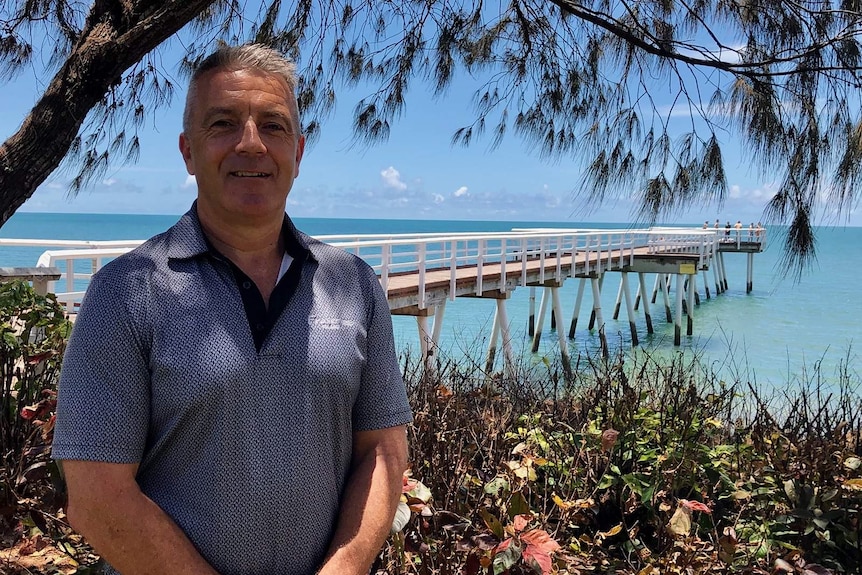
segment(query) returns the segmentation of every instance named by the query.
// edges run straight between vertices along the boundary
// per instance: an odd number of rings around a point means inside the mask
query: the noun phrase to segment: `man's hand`
[[[395,512],[401,495],[403,474],[407,466],[407,442],[405,425],[377,430],[358,432],[354,434],[352,466],[344,494],[336,532],[330,547],[327,559],[319,571],[319,575],[366,575],[390,531]]]
[[[142,493],[135,479],[138,465],[66,460],[62,465],[68,489],[67,516],[73,528],[87,539],[88,543],[115,569],[123,575],[219,575],[216,571],[206,562],[183,532],[164,511]]]

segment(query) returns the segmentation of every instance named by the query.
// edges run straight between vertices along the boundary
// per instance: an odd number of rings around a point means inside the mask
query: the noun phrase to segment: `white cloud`
[[[465,186],[463,186],[459,188],[453,193],[454,198],[455,197],[461,197],[467,195],[468,195],[468,188]]]
[[[407,184],[402,181],[400,173],[392,165],[386,169],[380,172],[382,178],[385,186],[391,188],[402,191],[407,189]]]
[[[102,184],[109,187],[117,183],[117,180],[113,178],[110,178],[103,180]]]
[[[729,197],[733,199],[740,198],[742,195],[741,189],[739,185],[734,184],[730,188],[729,193]]]
[[[195,186],[196,186],[196,179],[194,175],[187,175],[187,176],[183,185],[181,186],[184,188],[189,188]]]
[[[442,195],[438,194],[434,194],[433,199],[433,200],[435,204],[439,204],[444,203],[445,199]]]

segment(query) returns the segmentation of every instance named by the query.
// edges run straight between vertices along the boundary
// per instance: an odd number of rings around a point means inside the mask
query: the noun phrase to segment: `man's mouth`
[[[250,171],[234,171],[229,174],[235,177],[248,178],[264,178],[269,176],[269,174],[264,172]]]

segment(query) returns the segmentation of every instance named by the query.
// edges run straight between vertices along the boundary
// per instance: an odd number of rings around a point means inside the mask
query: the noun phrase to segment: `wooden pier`
[[[639,344],[636,312],[643,310],[647,333],[654,333],[650,305],[661,296],[666,321],[674,323],[674,345],[682,345],[683,319],[687,336],[693,334],[695,307],[701,303],[697,277],[701,275],[706,300],[727,290],[728,285],[724,263],[725,253],[745,253],[748,258],[746,289],[750,293],[753,285],[753,256],[765,248],[766,230],[736,230],[728,238],[722,229],[654,228],[646,229],[523,229],[494,233],[365,235],[359,236],[318,236],[323,240],[362,257],[377,272],[388,299],[392,315],[416,316],[422,353],[429,368],[433,366],[443,326],[446,302],[465,297],[496,300],[496,311],[490,336],[486,368],[493,371],[498,346],[502,340],[505,373],[515,366],[506,302],[516,288],[530,289],[529,334],[533,337],[532,350],[537,351],[548,308],[552,309],[552,324],[564,320],[560,289],[566,280],[573,279],[579,284],[568,329],[555,329],[564,366],[568,366],[568,339],[574,339],[585,291],[592,296],[589,329],[597,329],[603,354],[609,353],[600,298],[606,273],[622,274],[612,318],[618,319],[624,302],[633,347]],[[43,252],[37,267],[62,267],[63,277],[48,286],[72,312],[79,303],[89,278],[104,262],[132,249],[141,241],[80,242],[0,239],[0,245],[42,245],[57,248]],[[537,315],[535,307],[537,289],[542,291]],[[655,275],[651,291],[648,287],[647,274]]]

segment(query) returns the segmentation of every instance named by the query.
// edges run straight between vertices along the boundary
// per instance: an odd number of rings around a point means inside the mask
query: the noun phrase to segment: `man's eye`
[[[230,121],[229,121],[225,119],[218,119],[220,120],[216,120],[211,123],[211,127],[228,127],[231,125]]]

